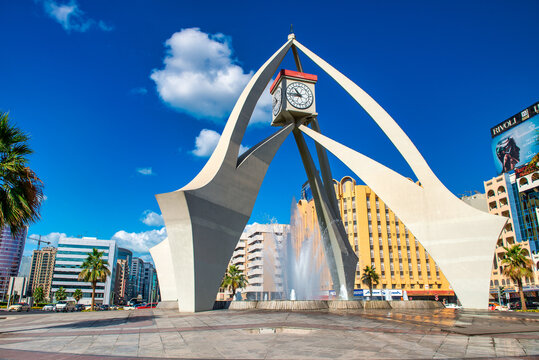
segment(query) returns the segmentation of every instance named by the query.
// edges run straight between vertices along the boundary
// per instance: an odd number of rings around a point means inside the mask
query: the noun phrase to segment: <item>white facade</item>
[[[280,298],[283,290],[283,284],[280,254],[276,247],[281,245],[283,241],[283,234],[287,229],[287,225],[277,224],[253,224],[242,235],[240,242],[244,241],[245,260],[244,265],[246,269],[246,276],[248,281],[248,285],[243,291],[248,299],[271,299]]]
[[[73,292],[77,289],[81,289],[83,293],[83,298],[78,302],[84,304],[91,304],[91,300],[92,290],[91,283],[78,281],[78,276],[81,271],[81,266],[83,262],[93,250],[94,247],[99,251],[104,253],[103,260],[107,260],[111,274],[107,278],[106,282],[97,282],[95,299],[96,303],[111,304],[111,297],[113,292],[114,266],[116,262],[117,246],[115,240],[101,240],[94,238],[85,237],[81,239],[62,239],[59,241],[54,270],[51,292],[51,298],[53,298],[55,292],[62,286],[68,295],[68,300],[74,300],[72,296]]]

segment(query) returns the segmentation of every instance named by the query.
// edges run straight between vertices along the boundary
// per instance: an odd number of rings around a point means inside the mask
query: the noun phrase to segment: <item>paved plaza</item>
[[[412,358],[416,359],[471,358],[539,358],[539,314],[526,314],[510,312],[476,312],[448,309],[424,311],[370,310],[339,312],[278,312],[221,310],[192,314],[184,314],[171,310],[150,309],[146,310],[70,313],[49,313],[9,314],[0,311],[0,359],[7,359],[124,359],[128,358],[233,359],[393,359]]]

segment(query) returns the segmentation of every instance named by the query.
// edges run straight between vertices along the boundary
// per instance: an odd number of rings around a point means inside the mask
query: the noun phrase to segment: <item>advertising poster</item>
[[[535,155],[539,152],[539,102],[499,124],[491,129],[492,141],[492,148],[496,169],[499,174],[513,170],[530,162]]]

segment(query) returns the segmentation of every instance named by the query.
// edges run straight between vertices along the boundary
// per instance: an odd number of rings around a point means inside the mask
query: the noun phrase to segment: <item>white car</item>
[[[445,308],[458,309],[462,309],[462,306],[452,303],[447,303],[446,305],[445,303]]]
[[[60,311],[64,312],[75,311],[75,305],[73,302],[67,301],[58,301],[60,302],[56,303],[55,310],[56,312],[60,312]]]
[[[20,312],[24,311],[28,312],[30,310],[30,306],[28,304],[24,303],[15,303],[17,304],[10,305],[8,309],[9,312],[13,311]]]
[[[44,306],[43,306],[42,310],[45,311],[55,311],[55,304],[48,304]]]

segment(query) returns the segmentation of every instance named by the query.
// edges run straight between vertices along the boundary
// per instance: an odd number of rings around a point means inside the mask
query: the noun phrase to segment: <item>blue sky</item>
[[[148,259],[146,250],[166,236],[154,195],[178,189],[190,181],[203,167],[243,86],[263,62],[285,42],[292,22],[298,40],[345,74],[378,101],[409,135],[439,178],[457,195],[473,190],[483,190],[483,181],[496,175],[490,144],[489,128],[539,99],[538,1],[457,1],[313,2],[256,2],[104,1],[21,0],[0,2],[0,80],[0,110],[9,112],[13,121],[31,135],[34,152],[30,164],[44,182],[47,199],[42,208],[42,220],[30,227],[30,234],[40,234],[53,241],[63,236],[94,236],[104,239],[113,238]],[[406,163],[374,123],[352,99],[304,56],[304,71],[320,75],[317,87],[317,108],[323,133],[397,170],[404,175],[413,177]],[[288,221],[291,200],[298,196],[306,175],[291,136],[277,155],[268,172],[250,222]],[[268,96],[262,99],[242,144],[249,147],[275,130],[269,127]],[[331,156],[334,177],[339,179],[352,173]],[[282,67],[294,69],[292,58],[288,57]],[[28,243],[26,253],[35,248],[35,243]]]

